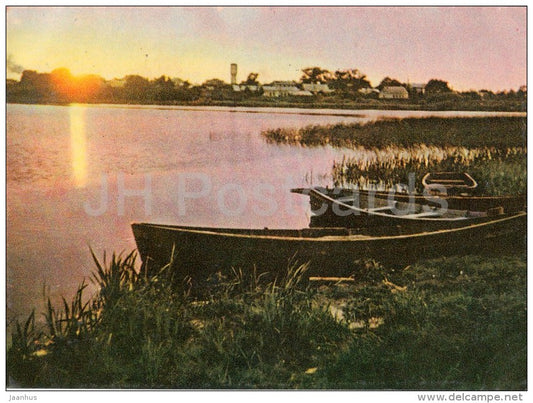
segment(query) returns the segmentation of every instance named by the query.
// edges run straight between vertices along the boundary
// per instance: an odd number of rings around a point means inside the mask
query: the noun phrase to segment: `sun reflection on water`
[[[72,166],[73,178],[75,187],[82,188],[86,186],[88,177],[87,162],[87,151],[86,128],[86,118],[85,120],[86,107],[79,105],[72,105],[69,112],[70,118],[70,127],[71,149]]]

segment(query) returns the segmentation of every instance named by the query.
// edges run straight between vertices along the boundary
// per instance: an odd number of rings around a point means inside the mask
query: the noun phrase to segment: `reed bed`
[[[327,144],[351,150],[342,160],[333,163],[331,179],[334,186],[339,186],[386,190],[408,183],[409,176],[414,174],[416,191],[422,192],[421,178],[429,171],[444,171],[469,172],[478,182],[477,195],[524,194],[527,189],[527,172],[526,119],[521,117],[478,117],[472,118],[418,118],[383,120],[361,124],[343,124],[319,126],[310,126],[298,129],[278,129],[262,132],[268,142],[284,143],[301,146],[322,146]]]
[[[353,148],[360,147],[381,149],[390,146],[402,147],[407,148],[411,146],[424,144],[428,146],[444,147],[453,146],[470,148],[487,147],[507,148],[512,147],[526,147],[526,135],[527,119],[523,117],[468,117],[448,118],[429,117],[423,118],[387,119],[362,123],[306,126],[302,128],[280,128],[263,131],[262,135],[270,142],[307,146],[320,146],[328,144],[336,147]]]
[[[161,268],[157,275],[149,277],[135,269],[135,253],[100,261],[95,257],[96,270],[92,279],[99,287],[99,291],[87,299],[83,283],[70,304],[65,301],[57,308],[48,303],[45,328],[36,325],[35,312],[16,326],[7,355],[8,386],[70,388],[152,388],[197,389],[206,388],[317,389],[454,389],[458,390],[503,389],[521,390],[526,388],[526,256],[494,258],[471,256],[427,261],[401,270],[392,270],[370,260],[358,263],[358,276],[355,282],[319,285],[307,281],[306,266],[289,267],[285,278],[269,283],[260,272],[235,269],[209,278],[209,287],[197,290],[186,280],[177,282],[168,266]]]
[[[477,180],[478,186],[475,190],[476,195],[486,195],[525,194],[527,190],[527,150],[517,147],[504,149],[486,148],[469,149],[462,147],[448,147],[444,148],[421,145],[407,149],[391,147],[380,149],[365,150],[357,155],[333,163],[332,174],[333,185],[337,186],[384,190],[395,189],[402,183],[406,189],[409,185],[410,177],[414,179],[414,189],[418,192],[423,192],[422,178],[428,172],[449,171],[468,172]]]

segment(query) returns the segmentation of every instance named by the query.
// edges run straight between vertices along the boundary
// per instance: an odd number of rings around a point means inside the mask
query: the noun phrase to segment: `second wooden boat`
[[[496,209],[483,212],[464,210],[455,210],[449,209],[444,206],[433,206],[419,205],[415,203],[406,203],[389,200],[378,199],[361,195],[357,197],[334,198],[319,189],[311,189],[309,193],[312,203],[316,208],[311,219],[311,227],[335,227],[339,226],[357,228],[366,233],[375,234],[402,234],[462,227],[477,222],[483,222],[491,220],[494,216],[503,214],[503,209]]]
[[[400,192],[367,190],[343,188],[338,187],[329,189],[320,187],[315,188],[331,197],[335,198],[346,197],[373,197],[377,199],[392,200],[399,202],[408,203],[412,202],[421,205],[442,206],[444,200],[449,209],[459,210],[482,211],[500,207],[507,213],[513,213],[525,210],[527,202],[527,195],[523,194],[517,195],[483,196],[440,195],[422,194],[411,194]],[[311,188],[293,188],[291,192],[300,194],[309,195]]]
[[[473,190],[478,186],[477,182],[467,173],[463,172],[435,172],[431,173],[427,173],[422,179],[422,184],[428,193],[437,195],[442,194],[455,194],[470,195]]]

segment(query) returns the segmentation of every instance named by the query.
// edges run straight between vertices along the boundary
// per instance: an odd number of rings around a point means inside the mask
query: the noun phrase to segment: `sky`
[[[355,68],[363,72],[375,87],[386,76],[410,83],[424,83],[431,79],[446,80],[454,90],[485,89],[494,91],[514,89],[526,84],[526,7],[519,7],[8,7],[6,25],[7,78],[19,79],[23,69],[49,72],[58,67],[66,67],[74,74],[97,74],[107,79],[120,78],[133,73],[152,79],[164,75],[181,78],[198,84],[214,77],[230,82],[230,63],[238,63],[238,81],[245,80],[250,71],[259,73],[258,81],[265,83],[275,80],[300,80],[302,68],[316,66],[330,70]]]

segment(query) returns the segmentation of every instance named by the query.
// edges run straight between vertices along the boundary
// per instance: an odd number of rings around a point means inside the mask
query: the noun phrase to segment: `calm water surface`
[[[245,108],[87,106],[81,105],[59,106],[7,105],[7,321],[27,314],[34,307],[41,313],[45,294],[56,300],[60,296],[70,297],[84,278],[88,278],[93,270],[89,246],[100,256],[105,252],[131,251],[135,246],[130,227],[131,222],[139,221],[208,226],[294,228],[308,226],[309,213],[306,198],[289,193],[291,187],[319,184],[329,185],[332,162],[352,152],[329,147],[309,148],[269,144],[259,135],[262,130],[280,127],[301,127],[306,125],[373,120],[384,117],[481,115],[481,113],[461,112],[357,111]]]

